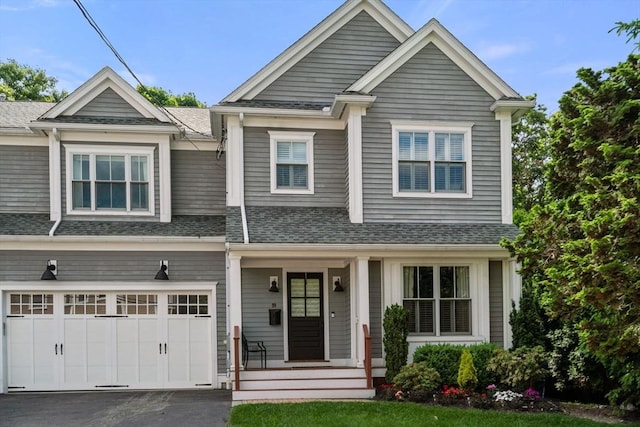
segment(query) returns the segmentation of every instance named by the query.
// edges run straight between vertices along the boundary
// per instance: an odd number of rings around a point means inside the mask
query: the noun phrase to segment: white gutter
[[[243,232],[243,238],[244,244],[250,244],[248,226],[246,215],[245,203],[244,180],[244,176],[243,178],[240,190],[241,193],[240,198],[240,203],[241,213]],[[239,120],[240,134],[241,141],[243,142],[244,138],[243,132],[244,122],[244,113],[240,112],[238,116]],[[241,156],[244,157],[244,148],[242,148]],[[242,143],[241,147],[244,147],[244,143]]]
[[[49,232],[49,236],[52,237],[53,237],[55,232],[59,226],[62,221],[62,217],[60,216],[56,221],[52,227]]]
[[[244,197],[243,197],[240,208],[241,208],[242,225],[243,229],[243,234],[244,244],[250,244],[248,230],[248,226],[244,201]]]

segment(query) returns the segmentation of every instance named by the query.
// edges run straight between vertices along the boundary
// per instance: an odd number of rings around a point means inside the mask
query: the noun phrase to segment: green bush
[[[509,387],[522,390],[528,387],[534,387],[535,383],[543,379],[546,374],[547,356],[542,347],[538,346],[533,348],[522,347],[509,351],[500,349],[496,351],[494,356],[489,362],[488,369],[494,372],[498,375],[500,383]]]
[[[392,382],[394,378],[407,363],[408,353],[408,344],[407,340],[408,330],[408,318],[409,314],[405,308],[396,304],[386,308],[384,315],[383,324],[384,331],[383,342],[385,353],[385,363],[386,371],[385,378],[387,382]]]
[[[442,385],[452,385],[457,383],[457,379],[459,363],[463,349],[467,347],[473,358],[476,369],[478,384],[482,389],[489,384],[497,382],[497,375],[487,369],[487,365],[495,350],[499,347],[494,344],[488,343],[483,343],[467,346],[446,344],[432,345],[425,345],[416,349],[413,356],[413,362],[426,362],[428,366],[436,370],[440,375],[442,381]]]
[[[441,380],[437,371],[429,367],[423,362],[403,366],[398,374],[393,378],[393,382],[396,388],[403,391],[409,400],[424,400],[425,397],[430,396],[433,392],[439,388]]]
[[[462,350],[459,366],[457,378],[457,382],[460,387],[464,390],[469,392],[473,391],[476,387],[478,383],[478,379],[476,373],[476,369],[474,365],[473,358],[468,348]]]

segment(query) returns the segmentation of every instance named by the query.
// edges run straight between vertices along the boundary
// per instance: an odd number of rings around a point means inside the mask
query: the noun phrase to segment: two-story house
[[[234,401],[271,398],[353,398],[373,396],[372,377],[384,377],[383,316],[385,308],[396,303],[410,311],[410,355],[420,344],[493,342],[508,348],[511,340],[508,315],[521,290],[515,264],[498,242],[518,232],[511,219],[511,124],[530,105],[434,19],[416,32],[379,0],[349,0],[212,109],[154,107],[111,69],[103,69],[60,103],[0,102],[0,314],[5,332],[0,340],[0,383],[2,391],[170,388],[234,386]]]
[[[511,164],[511,127],[514,117],[532,106],[477,58],[435,19],[416,32],[379,0],[349,0],[213,108],[215,136],[226,138],[227,172],[228,315],[231,336],[242,333],[250,340],[261,340],[267,351],[268,372],[252,371],[239,372],[233,400],[263,398],[371,396],[370,392],[353,378],[362,378],[356,370],[372,367],[375,378],[384,376],[382,319],[385,308],[397,303],[410,312],[410,354],[421,344],[493,342],[507,347],[511,342],[508,318],[512,300],[518,300],[519,282],[514,262],[498,242],[518,232],[512,223]],[[338,385],[356,390],[335,390]]]
[[[111,69],[104,68],[60,103],[24,102],[0,102],[0,316],[3,326],[0,347],[0,383],[2,391],[127,389],[217,386],[226,379],[225,314],[225,164],[217,154],[218,144],[211,138],[209,110],[192,108],[156,108]]]

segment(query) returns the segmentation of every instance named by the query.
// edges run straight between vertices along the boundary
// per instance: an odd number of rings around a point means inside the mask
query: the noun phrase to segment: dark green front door
[[[295,361],[310,360],[324,360],[323,288],[323,273],[287,273],[288,303],[289,360]]]

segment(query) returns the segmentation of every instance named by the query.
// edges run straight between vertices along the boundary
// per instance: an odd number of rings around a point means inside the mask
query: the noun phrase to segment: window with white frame
[[[303,194],[313,194],[314,190],[313,145],[314,132],[285,132],[269,131],[271,152],[271,193]]]
[[[472,123],[433,123],[392,121],[393,193],[394,197],[472,197],[471,129]]]
[[[67,212],[71,214],[130,215],[154,215],[153,147],[118,147],[65,145],[67,172]]]
[[[435,335],[468,335],[472,334],[471,315],[471,301],[469,266],[441,266],[413,265],[411,266],[403,266],[403,306],[409,313],[409,332],[414,334]]]

